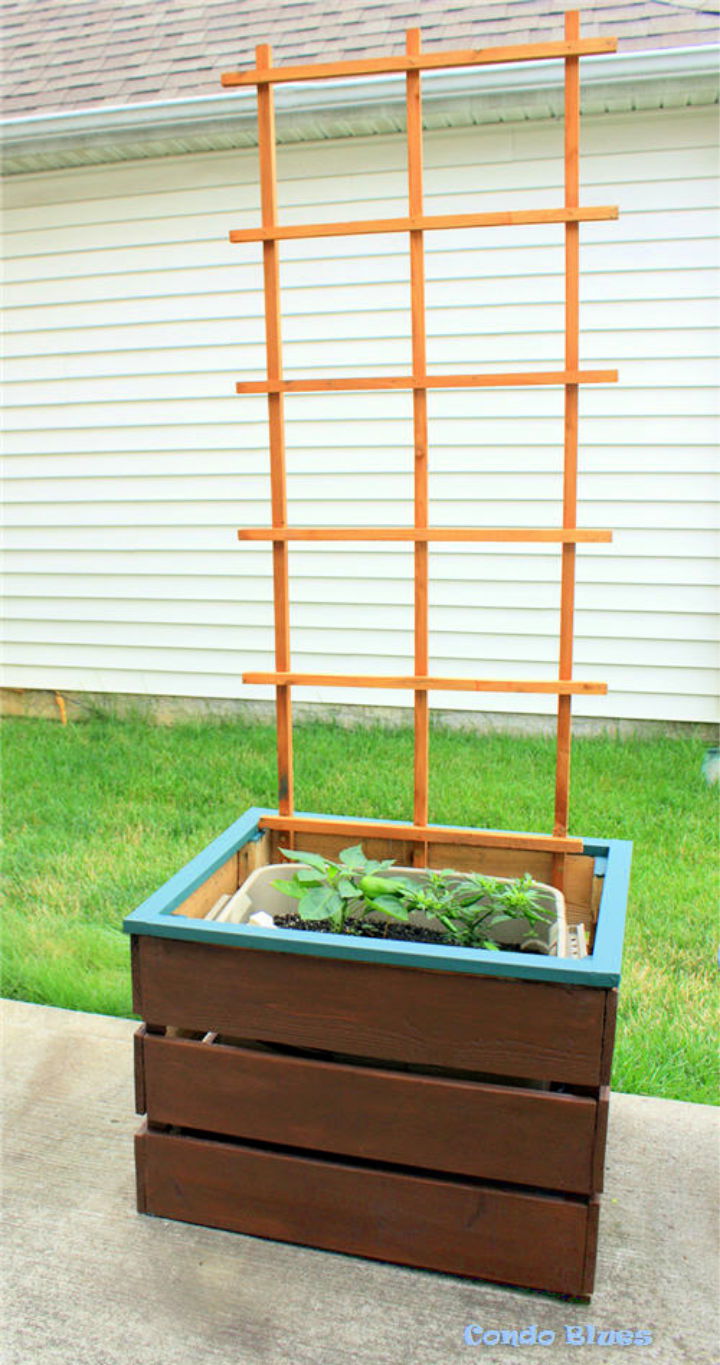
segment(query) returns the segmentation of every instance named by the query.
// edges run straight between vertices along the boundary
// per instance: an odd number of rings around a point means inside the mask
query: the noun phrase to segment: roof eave
[[[212,95],[30,115],[3,121],[3,171],[14,174],[235,147],[255,144],[256,108],[254,88],[242,88]],[[587,114],[620,113],[641,106],[643,110],[718,103],[718,44],[627,53],[583,59],[583,112]],[[476,70],[427,73],[423,79],[424,120],[429,128],[554,118],[562,115],[562,63],[543,63],[484,69],[481,85]],[[277,91],[277,135],[282,143],[390,133],[404,128],[404,96],[400,77],[355,79],[350,99],[347,82],[322,82],[312,88],[282,87]]]

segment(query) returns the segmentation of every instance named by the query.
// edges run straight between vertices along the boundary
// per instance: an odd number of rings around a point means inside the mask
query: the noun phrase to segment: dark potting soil
[[[448,936],[440,932],[420,926],[397,922],[386,925],[351,918],[346,924],[345,932],[353,935],[377,939],[388,938],[427,943],[448,945],[451,941]],[[304,930],[316,932],[333,932],[330,921],[305,921],[297,914],[288,914],[274,917],[276,927]]]

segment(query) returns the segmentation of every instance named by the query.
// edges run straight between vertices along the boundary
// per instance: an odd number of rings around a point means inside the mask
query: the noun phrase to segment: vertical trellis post
[[[428,527],[428,440],[427,389],[424,385],[427,373],[426,340],[424,236],[421,228],[410,228],[410,259],[413,403],[414,491],[414,525],[419,531]],[[409,215],[411,220],[423,214],[423,164],[421,78],[420,72],[411,70],[406,75],[408,192]],[[414,670],[416,676],[427,676],[429,672],[429,547],[427,542],[418,540],[414,547]],[[414,691],[414,822],[422,827],[428,824],[429,751],[429,694],[427,690]],[[418,28],[407,31],[406,50],[409,58],[420,54],[421,36]],[[419,861],[424,861],[424,846],[416,850]]]
[[[260,82],[258,86],[258,144],[259,150],[262,226],[271,232],[277,226],[277,189],[274,93],[272,84]],[[263,241],[263,261],[267,371],[268,380],[279,383],[282,379],[282,347],[279,245],[273,235]],[[270,389],[267,396],[268,408],[272,519],[274,527],[286,527],[287,521],[284,398],[283,391]],[[274,594],[275,667],[279,674],[290,670],[290,644],[288,546],[287,541],[279,539],[272,544]],[[278,684],[276,690],[277,748],[279,796],[279,813],[291,815],[293,807],[292,707],[290,685]],[[272,62],[272,48],[265,44],[255,48],[258,69],[270,69]]]
[[[575,55],[565,59],[564,158],[565,205],[570,210],[579,206],[579,133],[580,129],[579,60]],[[567,221],[565,225],[565,369],[571,373],[579,370],[579,222]],[[565,383],[564,396],[563,528],[572,529],[577,525],[578,424],[578,383]],[[555,811],[554,834],[564,836],[568,829],[571,749],[571,694],[558,697]],[[572,678],[576,555],[575,543],[567,543],[562,545],[559,658],[559,677]],[[565,15],[565,36],[567,41],[578,40],[580,35],[579,12],[573,11]],[[562,881],[562,870],[556,867],[556,881]]]

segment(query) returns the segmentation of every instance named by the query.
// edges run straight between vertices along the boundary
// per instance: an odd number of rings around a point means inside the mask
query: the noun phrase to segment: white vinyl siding
[[[256,153],[242,150],[18,177],[7,184],[6,684],[17,687],[254,699],[272,692],[240,684],[242,670],[273,667],[270,546],[236,544],[236,527],[270,523],[266,400],[233,394],[235,380],[265,375],[260,247],[228,244],[227,231],[258,222]],[[581,390],[580,525],[613,528],[613,545],[578,547],[576,676],[609,682],[609,696],[575,699],[575,714],[601,719],[711,721],[717,717],[716,482],[716,127],[714,111],[690,109],[585,119],[583,132],[582,203],[621,205],[620,221],[581,226],[582,365],[620,370],[620,384]],[[427,234],[428,361],[439,372],[563,367],[563,229],[524,227]],[[429,393],[431,521],[438,525],[532,526],[561,524],[562,390],[530,388]],[[404,374],[410,369],[408,239],[401,234],[281,244],[285,375]],[[431,672],[440,674],[530,678],[556,676],[560,557],[558,547],[430,547]],[[409,393],[288,396],[286,408],[291,524],[403,525],[412,523],[412,401]],[[412,665],[412,550],[407,545],[290,547],[293,666],[325,672],[406,672]],[[551,122],[427,133],[425,149],[427,213],[561,204],[561,127]],[[283,221],[385,217],[406,212],[403,140],[392,136],[279,148],[280,211]],[[552,698],[437,692],[430,704],[443,709],[550,714]],[[297,690],[298,699],[397,706],[411,701],[403,692]]]

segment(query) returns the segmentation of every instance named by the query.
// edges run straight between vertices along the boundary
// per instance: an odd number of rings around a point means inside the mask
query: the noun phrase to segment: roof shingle
[[[258,42],[271,42],[276,63],[340,60],[403,51],[406,27],[421,26],[425,50],[556,40],[562,36],[564,10],[573,6],[560,0],[517,0],[479,5],[475,0],[369,0],[365,3],[319,0],[152,0],[142,6],[134,0],[6,0],[3,9],[4,47],[6,60],[4,108],[8,117],[219,93],[220,71],[255,66],[254,49]],[[583,36],[617,34],[619,51],[646,50],[717,43],[720,4],[699,0],[591,0],[581,6]]]

